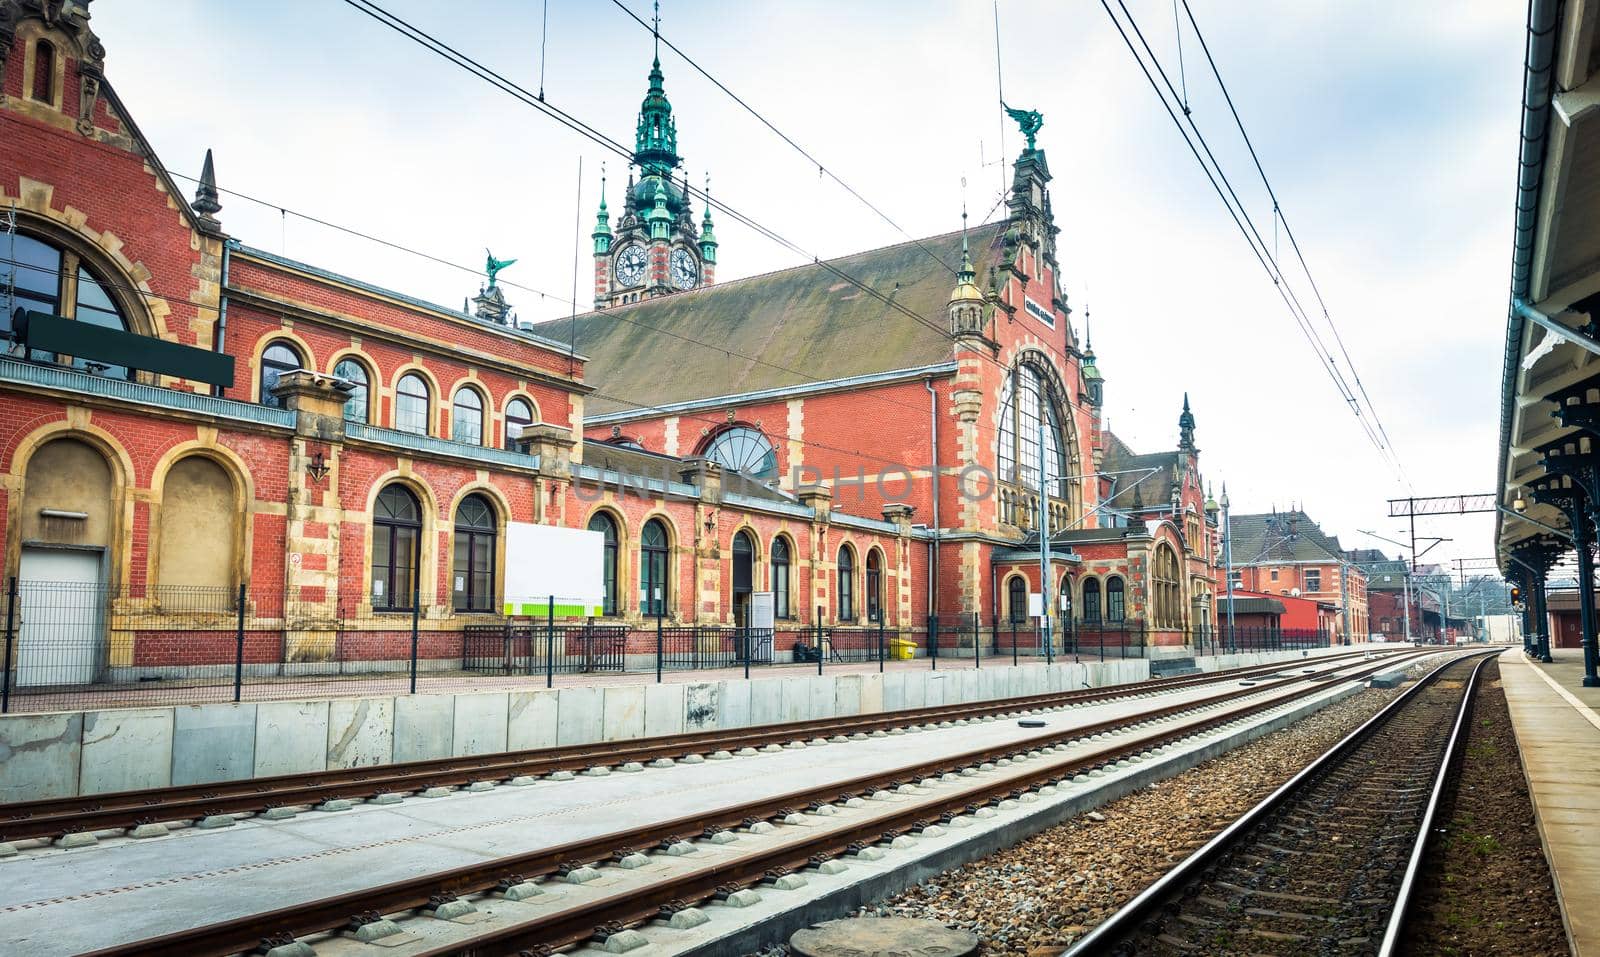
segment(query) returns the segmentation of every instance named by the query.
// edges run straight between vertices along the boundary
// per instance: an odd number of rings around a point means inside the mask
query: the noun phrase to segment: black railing
[[[1038,621],[964,615],[930,617],[912,627],[863,622],[818,627],[791,622],[773,630],[660,622],[562,621],[475,615],[441,620],[412,609],[375,613],[359,601],[303,593],[293,601],[250,595],[247,588],[167,586],[110,587],[92,583],[9,580],[0,609],[0,712],[259,700],[335,694],[379,695],[482,687],[489,677],[541,679],[552,686],[556,674],[732,670],[786,667],[824,670],[829,666],[955,668],[1062,661],[1150,657],[1163,646],[1192,655],[1323,647],[1333,643],[1328,631],[1235,627],[1161,628],[1142,621],[1056,621],[1047,639]]]

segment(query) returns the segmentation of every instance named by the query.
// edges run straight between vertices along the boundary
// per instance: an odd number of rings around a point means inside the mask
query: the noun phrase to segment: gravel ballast
[[[1451,791],[1440,807],[1440,821],[1418,877],[1418,893],[1408,915],[1403,953],[1414,955],[1561,957],[1571,954],[1556,901],[1552,879],[1540,841],[1497,664],[1490,664],[1476,697],[1464,758]]]
[[[1399,690],[1370,689],[1327,707],[1287,728],[1039,834],[998,854],[937,876],[900,895],[863,910],[862,914],[928,918],[978,933],[987,954],[1049,955],[1058,953],[1399,694]]]

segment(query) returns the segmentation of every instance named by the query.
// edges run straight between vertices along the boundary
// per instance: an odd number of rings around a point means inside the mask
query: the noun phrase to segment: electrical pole
[[[1047,446],[1045,442],[1045,410],[1042,403],[1048,400],[1040,394],[1037,421],[1037,437],[1039,453],[1039,516],[1042,628],[1047,660],[1053,655],[1053,641],[1050,615],[1053,593],[1050,571],[1049,492],[1047,477]],[[1020,407],[1022,396],[1013,389]]]
[[[1226,590],[1228,603],[1227,614],[1227,627],[1228,645],[1230,652],[1235,650],[1235,614],[1233,565],[1232,560],[1232,544],[1229,497],[1224,481],[1221,502],[1223,521],[1223,547],[1226,576]]]

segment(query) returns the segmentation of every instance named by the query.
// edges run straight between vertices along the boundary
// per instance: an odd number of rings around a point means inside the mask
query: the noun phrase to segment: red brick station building
[[[1180,646],[1214,622],[1217,511],[1202,489],[1193,417],[1184,400],[1176,451],[1138,456],[1101,427],[1105,382],[1060,290],[1046,154],[1031,143],[1018,157],[1003,219],[833,260],[714,285],[718,248],[709,207],[698,216],[678,171],[677,130],[658,62],[650,73],[626,192],[601,203],[593,233],[595,310],[569,321],[518,328],[493,277],[467,313],[256,249],[226,231],[210,155],[197,192],[179,188],[117,94],[84,3],[0,0],[0,510],[6,578],[66,583],[107,600],[93,671],[140,675],[232,661],[232,643],[173,629],[168,612],[184,589],[245,593],[252,666],[317,658],[395,660],[416,614],[424,660],[459,660],[466,626],[501,623],[507,522],[528,522],[604,532],[605,619],[644,630],[655,622],[738,626],[753,592],[772,592],[779,627],[923,629],[928,621],[1024,621],[1047,553],[1049,614],[1059,622],[1137,622],[1153,643]],[[313,640],[333,628],[338,648]]]

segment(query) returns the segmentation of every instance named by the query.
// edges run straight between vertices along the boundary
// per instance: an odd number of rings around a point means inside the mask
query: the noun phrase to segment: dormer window
[[[47,39],[39,39],[35,46],[34,69],[30,93],[31,98],[40,102],[53,105],[55,101],[54,90],[54,83],[56,71],[56,52],[54,46]]]

